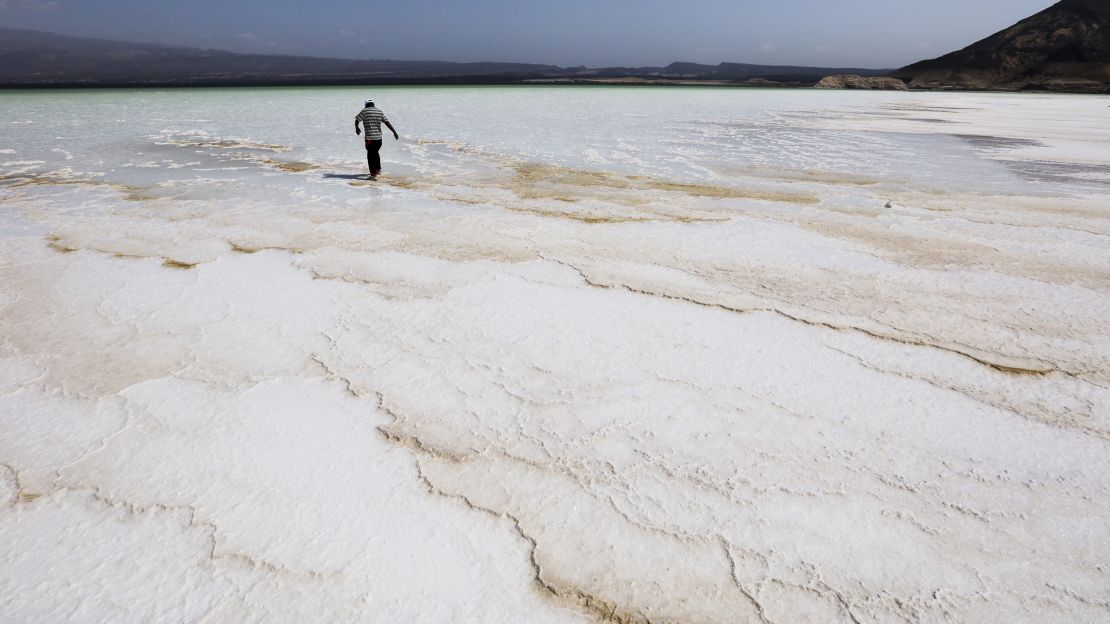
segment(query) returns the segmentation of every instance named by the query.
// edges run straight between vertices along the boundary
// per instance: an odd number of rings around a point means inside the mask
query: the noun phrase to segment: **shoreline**
[[[779,82],[767,81],[745,82],[689,79],[591,78],[528,78],[494,79],[478,77],[453,80],[438,79],[430,80],[419,79],[383,80],[272,80],[238,81],[205,80],[169,82],[100,81],[94,82],[72,81],[52,83],[22,83],[0,84],[0,90],[98,89],[105,88],[163,88],[262,87],[298,87],[315,86],[328,87],[351,86],[427,86],[432,87],[475,86],[588,85],[619,86],[696,86],[729,87],[810,88],[817,82]]]
[[[583,78],[569,77],[493,79],[486,77],[447,79],[363,80],[273,80],[239,81],[204,80],[173,82],[102,81],[92,82],[72,81],[52,83],[0,83],[0,92],[70,90],[229,88],[375,87],[499,87],[512,86],[525,87],[564,86],[633,87],[679,87],[845,91],[902,91],[893,89],[825,88],[818,89],[815,82],[778,82],[762,79],[743,81],[625,77],[621,78]],[[915,93],[939,93],[1040,94],[1108,96],[1110,91],[1038,89],[976,89],[953,87],[922,88],[910,87],[904,92]]]

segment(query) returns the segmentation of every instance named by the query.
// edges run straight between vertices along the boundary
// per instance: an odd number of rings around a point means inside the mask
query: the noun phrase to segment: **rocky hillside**
[[[867,77],[856,75],[832,75],[824,78],[816,84],[816,88],[825,89],[851,89],[874,90],[908,90],[905,82],[896,78],[888,77]]]
[[[1064,0],[1043,11],[962,50],[931,60],[920,62],[896,71],[890,75],[908,82],[911,88],[947,88],[964,89],[1045,90],[1100,93],[1110,92],[1110,0]]]

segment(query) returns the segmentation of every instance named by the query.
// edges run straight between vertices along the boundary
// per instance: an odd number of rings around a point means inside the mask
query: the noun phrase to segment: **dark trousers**
[[[365,145],[367,152],[367,156],[368,166],[371,174],[378,174],[381,170],[381,165],[379,151],[382,146],[383,141],[379,139],[380,140],[366,140]]]

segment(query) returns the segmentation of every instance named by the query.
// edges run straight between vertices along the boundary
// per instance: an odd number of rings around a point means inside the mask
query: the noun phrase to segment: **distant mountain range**
[[[383,84],[456,83],[607,83],[718,84],[812,86],[828,76],[837,76],[822,84],[879,88],[902,88],[896,80],[858,80],[848,75],[897,78],[915,89],[1051,90],[1075,92],[1110,93],[1110,0],[1063,0],[1053,6],[960,51],[893,71],[872,69],[753,65],[736,63],[704,64],[678,62],[662,67],[567,68],[551,65],[511,63],[461,63],[428,61],[358,60],[277,55],[243,54],[224,51],[71,37],[36,31],[0,29],[0,87],[37,86]]]
[[[519,77],[555,74],[559,68],[547,65],[507,63],[455,63],[428,61],[348,60],[279,55],[241,54],[224,51],[72,37],[37,31],[0,29],[0,85],[183,84],[258,84],[352,82],[499,76]]]
[[[871,76],[883,75],[890,70],[755,65],[732,63],[713,65],[674,63],[665,67],[564,68],[552,65],[509,63],[459,63],[431,61],[357,60],[276,55],[242,54],[224,51],[71,37],[36,31],[0,29],[0,86],[303,84],[466,83],[508,83],[530,81],[563,82],[605,82],[609,81],[738,83],[812,85],[828,74],[849,73]]]
[[[1014,90],[1048,90],[1103,93],[1110,92],[1110,0],[1063,0],[1049,8],[968,47],[933,60],[923,61],[893,72],[892,76],[906,81],[911,88],[991,89]]]

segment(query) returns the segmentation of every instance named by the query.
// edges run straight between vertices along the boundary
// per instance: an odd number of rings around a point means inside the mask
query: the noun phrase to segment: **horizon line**
[[[0,32],[4,31],[43,34],[80,40],[140,45],[173,49],[180,49],[223,53],[244,56],[287,57],[326,60],[396,62],[407,63],[447,63],[459,65],[488,64],[503,64],[532,65],[565,69],[605,69],[624,68],[633,69],[656,68],[663,69],[676,64],[687,64],[714,67],[730,64],[763,67],[837,69],[860,69],[872,71],[895,70],[899,67],[886,66],[882,67],[810,65],[783,63],[755,63],[743,61],[719,61],[715,64],[692,61],[674,60],[665,65],[648,64],[640,65],[618,64],[578,65],[566,65],[529,61],[489,60],[467,61],[430,58],[377,58],[338,56],[320,56],[308,54],[265,52],[243,52],[221,48],[209,48],[182,44],[72,35],[54,31],[22,28],[0,28]]]

